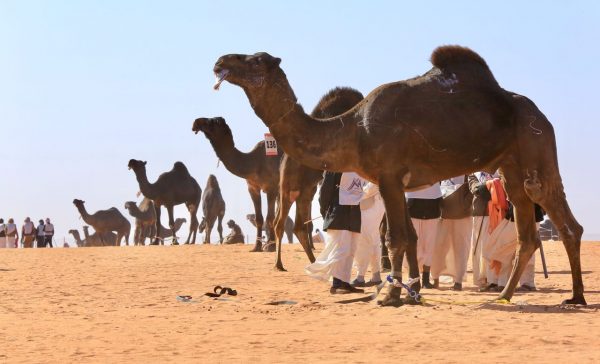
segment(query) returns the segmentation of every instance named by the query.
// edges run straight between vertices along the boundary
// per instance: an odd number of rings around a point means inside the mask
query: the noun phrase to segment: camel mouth
[[[219,90],[221,84],[226,78],[229,73],[229,71],[227,70],[221,70],[217,72],[215,72],[216,81],[213,87],[214,90],[217,91]]]

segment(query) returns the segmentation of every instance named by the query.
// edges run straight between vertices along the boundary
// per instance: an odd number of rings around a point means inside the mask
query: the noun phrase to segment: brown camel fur
[[[318,185],[323,177],[323,171],[304,166],[285,154],[280,167],[280,184],[278,212],[275,222],[275,228],[277,247],[277,254],[275,269],[285,271],[281,258],[281,243],[284,229],[287,235],[287,218],[292,204],[296,201],[296,210],[295,223],[293,228],[311,263],[316,260],[312,251],[312,222],[306,223],[311,220],[311,206]],[[343,87],[338,87],[331,90],[321,98],[310,115],[315,118],[326,118],[339,115],[349,110],[361,101],[365,97],[359,92],[351,88]]]
[[[340,116],[324,120],[312,118],[303,111],[283,71],[279,66],[281,60],[266,53],[251,55],[224,55],[214,65],[218,88],[223,79],[244,89],[255,112],[267,126],[284,151],[299,162],[313,168],[335,171],[355,171],[368,180],[378,184],[385,204],[388,222],[387,241],[392,266],[391,275],[398,280],[402,279],[401,269],[403,256],[406,251],[409,268],[409,277],[417,279],[412,287],[417,292],[421,289],[416,254],[416,234],[408,215],[404,193],[455,176],[483,170],[492,172],[499,169],[508,194],[514,206],[519,242],[518,254],[509,282],[498,298],[510,299],[527,262],[540,243],[535,226],[534,203],[541,205],[557,225],[571,264],[574,296],[564,302],[570,304],[585,304],[580,262],[580,241],[583,229],[575,219],[567,203],[559,171],[553,127],[535,105],[525,97],[508,92],[500,87],[484,60],[470,49],[457,46],[445,46],[435,49],[431,58],[433,68],[423,75],[407,80],[385,84],[375,89],[358,105]],[[400,286],[393,284],[380,304],[396,306],[403,304]]]
[[[145,245],[146,238],[153,239],[156,235],[156,214],[152,200],[144,198],[138,207],[134,201],[127,201],[124,206],[128,211],[130,215],[135,218],[135,222],[134,245]]]
[[[111,242],[116,240],[117,235],[112,232],[109,232],[102,235],[97,232],[93,234],[89,234],[89,226],[85,225],[87,226],[83,226],[84,235],[83,246],[86,247],[98,247],[103,246],[103,241]]]
[[[279,147],[277,156],[266,156],[264,141],[260,141],[249,153],[243,153],[236,148],[231,130],[223,118],[217,117],[215,118],[199,118],[195,120],[192,129],[196,134],[201,131],[210,142],[218,157],[223,163],[229,172],[246,180],[249,192],[252,199],[257,220],[257,229],[256,242],[252,252],[262,251],[262,237],[263,225],[266,221],[266,229],[267,241],[274,241],[275,237],[274,230],[275,206],[278,194],[279,182],[279,167],[283,153]],[[261,203],[261,191],[266,193],[268,206],[266,220],[263,219]]]
[[[121,238],[125,237],[126,245],[129,245],[129,237],[131,226],[128,220],[121,213],[117,208],[112,207],[107,210],[100,210],[91,215],[85,210],[84,201],[78,199],[74,199],[73,202],[80,214],[83,220],[89,225],[93,227],[96,232],[100,235],[102,245],[111,245],[120,246]],[[105,238],[106,234],[113,231],[118,234],[114,241],[107,241]]]
[[[158,178],[155,183],[149,183],[146,172],[146,162],[137,160],[131,159],[128,164],[129,169],[133,169],[142,194],[153,201],[155,206],[157,236],[151,244],[158,245],[160,241],[159,237],[161,232],[160,218],[161,210],[161,206],[165,206],[167,210],[169,218],[169,226],[172,231],[173,245],[177,245],[177,238],[174,231],[174,226],[173,207],[180,204],[185,204],[190,214],[191,223],[189,233],[185,244],[189,244],[191,239],[191,243],[195,244],[197,230],[199,223],[196,215],[200,200],[202,191],[198,183],[189,173],[185,165],[181,162],[175,162],[172,170],[161,174]]]
[[[217,220],[217,229],[219,236],[221,245],[223,242],[223,234],[222,222],[225,212],[225,202],[223,199],[218,181],[213,174],[209,175],[202,199],[203,218],[200,224],[199,230],[201,234],[206,229],[204,244],[210,244],[210,235],[215,222]]]

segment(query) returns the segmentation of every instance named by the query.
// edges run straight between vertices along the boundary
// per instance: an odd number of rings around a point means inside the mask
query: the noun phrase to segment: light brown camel
[[[129,221],[125,218],[117,208],[113,207],[106,210],[100,210],[91,215],[87,212],[83,201],[78,199],[74,199],[73,202],[80,214],[82,218],[88,225],[92,226],[99,235],[103,245],[113,245],[120,246],[121,238],[125,238],[126,245],[129,245],[128,241],[131,228]],[[108,241],[104,239],[105,234],[113,231],[117,233],[116,239],[113,241]]]
[[[250,251],[256,252],[262,251],[262,237],[263,225],[266,221],[265,230],[268,242],[274,241],[275,237],[274,230],[275,206],[278,194],[279,184],[279,167],[283,153],[279,147],[277,156],[266,156],[264,141],[260,141],[249,153],[244,153],[238,150],[235,146],[231,130],[223,118],[218,117],[214,118],[199,118],[195,120],[192,129],[196,134],[201,131],[210,142],[218,157],[223,163],[229,172],[246,180],[257,218],[256,225],[257,231],[255,247]],[[265,222],[262,213],[261,191],[266,192],[268,209]]]
[[[102,235],[95,231],[93,235],[89,233],[89,226],[83,226],[84,235],[83,246],[86,247],[98,247],[103,246],[103,241],[111,242],[116,240],[117,235],[112,232],[108,232]]]
[[[285,154],[280,167],[279,203],[275,223],[275,228],[277,247],[277,254],[275,269],[285,271],[281,258],[281,243],[284,230],[288,236],[291,243],[291,233],[288,234],[288,214],[292,204],[296,202],[296,214],[293,229],[312,264],[316,260],[312,251],[312,235],[313,225],[311,219],[311,206],[318,185],[323,177],[323,171],[304,166]],[[311,116],[315,118],[326,118],[339,115],[349,110],[361,101],[364,97],[359,91],[346,87],[336,87],[323,96],[312,111]]]
[[[195,245],[196,234],[199,223],[196,215],[200,200],[202,191],[198,183],[189,173],[185,165],[181,162],[175,162],[172,170],[161,174],[158,178],[155,183],[149,183],[146,172],[146,162],[137,160],[131,159],[128,164],[129,169],[133,169],[142,194],[153,201],[155,206],[157,235],[161,235],[160,214],[161,206],[165,206],[167,210],[169,218],[169,226],[173,232],[172,236],[173,240],[173,245],[177,245],[177,238],[174,231],[174,227],[173,206],[181,204],[185,204],[190,214],[191,223],[188,237],[185,244],[189,244],[191,239],[191,243]],[[158,245],[160,240],[157,236],[151,244]]]
[[[133,201],[127,201],[124,206],[128,211],[130,215],[135,218],[134,245],[145,245],[146,238],[150,238],[152,240],[156,235],[156,214],[152,200],[144,198],[139,206]]]
[[[209,175],[202,199],[203,218],[200,224],[199,230],[201,234],[205,230],[205,235],[204,244],[210,244],[210,237],[215,221],[217,221],[217,230],[219,234],[219,239],[221,245],[223,242],[223,233],[222,222],[225,212],[225,205],[218,182],[215,176],[211,174]]]
[[[85,243],[83,239],[82,241],[79,231],[76,229],[72,229],[67,232],[72,235],[73,235],[74,238],[77,246],[80,247],[84,247],[85,245]]]
[[[187,218],[176,218],[174,224],[174,228],[172,229],[164,227],[161,223],[161,232],[157,235],[160,239],[160,244],[164,246],[164,239],[171,237],[178,232],[182,225],[187,222]]]
[[[406,251],[409,268],[409,284],[417,292],[421,289],[416,254],[416,234],[408,216],[404,192],[428,185],[440,180],[481,170],[492,172],[499,168],[509,197],[514,205],[519,243],[518,254],[509,282],[498,298],[510,299],[528,260],[540,244],[534,221],[534,203],[541,205],[558,227],[570,261],[573,281],[573,296],[564,302],[570,304],[585,304],[580,261],[580,241],[583,230],[569,208],[559,172],[554,132],[551,124],[533,103],[525,97],[508,92],[500,87],[486,63],[479,55],[469,49],[457,46],[444,46],[436,49],[431,56],[433,68],[423,75],[408,80],[385,84],[375,89],[357,106],[340,116],[324,120],[312,118],[303,111],[283,71],[279,66],[281,60],[266,53],[251,55],[224,55],[213,66],[217,78],[216,89],[224,79],[243,88],[256,114],[268,127],[283,150],[299,162],[313,168],[335,171],[354,171],[378,185],[385,204],[388,222],[387,243],[392,264],[391,276],[401,282],[402,257]],[[400,284],[393,284],[380,304],[397,306],[402,304]]]

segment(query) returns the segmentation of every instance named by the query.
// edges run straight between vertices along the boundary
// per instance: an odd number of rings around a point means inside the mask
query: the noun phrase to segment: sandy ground
[[[544,243],[551,277],[536,276],[539,292],[515,295],[512,305],[490,304],[453,305],[437,303],[397,308],[379,308],[374,302],[342,303],[338,301],[365,295],[329,295],[327,284],[310,279],[302,272],[307,260],[299,245],[284,245],[284,263],[289,272],[273,271],[274,253],[249,253],[250,246],[111,247],[78,249],[4,250],[0,253],[0,362],[110,362],[114,363],[187,361],[196,362],[376,362],[408,359],[417,362],[541,362],[549,359],[580,363],[600,361],[600,243],[583,243],[582,256],[588,307],[564,307],[557,304],[570,295],[571,281],[567,258],[561,243]],[[493,298],[494,294],[477,293],[469,281],[464,292],[456,293],[445,287],[441,290],[424,290],[425,297],[455,301],[479,301]],[[217,283],[238,289],[239,296],[221,300],[202,296]],[[176,295],[192,295],[192,302],[178,302]],[[284,300],[296,303],[274,306],[267,303]]]

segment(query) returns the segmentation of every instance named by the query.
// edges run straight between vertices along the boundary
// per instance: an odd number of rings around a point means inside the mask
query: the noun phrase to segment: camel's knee
[[[531,173],[527,170],[527,175],[523,183],[525,191],[528,196],[532,201],[537,202],[542,201],[543,197],[542,183],[538,177],[538,171],[534,169]]]

